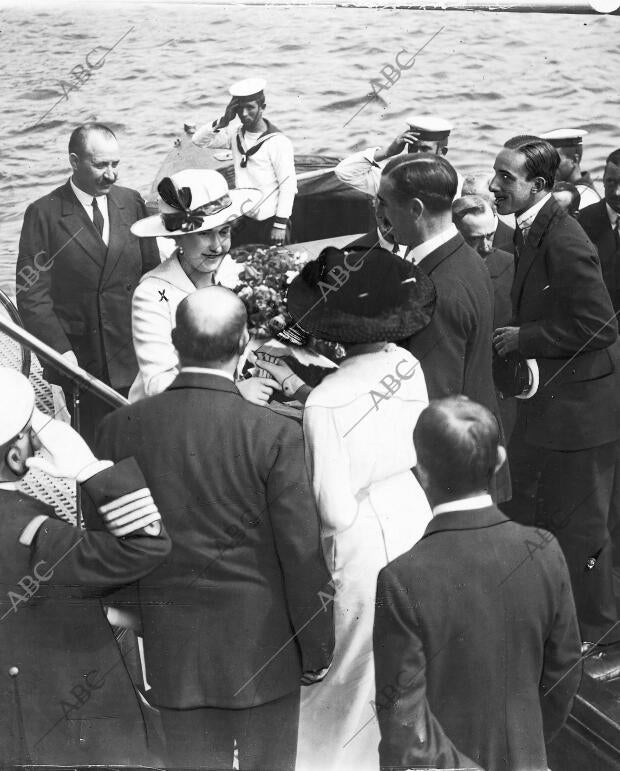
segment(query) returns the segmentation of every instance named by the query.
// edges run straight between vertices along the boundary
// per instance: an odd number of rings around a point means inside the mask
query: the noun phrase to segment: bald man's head
[[[214,286],[198,290],[184,298],[177,308],[176,315],[176,327],[172,332],[172,340],[183,366],[220,367],[227,364],[236,363],[248,340],[246,308],[241,300],[231,290],[218,286]]]
[[[424,467],[435,491],[441,491],[443,497],[450,499],[469,496],[488,490],[498,462],[499,430],[497,419],[488,409],[464,396],[461,395],[433,401],[420,415],[413,435],[418,464]]]

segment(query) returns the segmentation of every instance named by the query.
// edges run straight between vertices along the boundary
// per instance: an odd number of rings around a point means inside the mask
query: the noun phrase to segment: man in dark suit
[[[136,191],[114,185],[118,177],[119,147],[113,132],[103,124],[89,123],[76,128],[69,139],[69,160],[74,173],[67,183],[28,206],[22,227],[17,264],[17,302],[26,329],[76,364],[125,395],[138,372],[131,335],[131,299],[140,277],[161,262],[155,239],[139,239],[130,232],[130,225],[147,215],[145,203]],[[92,442],[96,425],[111,408],[85,392],[81,397],[81,433]],[[71,384],[46,366],[44,373],[49,382],[62,384],[69,405],[73,397]]]
[[[620,311],[620,149],[616,149],[607,159],[603,179],[605,195],[602,200],[581,210],[579,218],[579,222],[592,242],[597,247],[604,280],[616,312]]]
[[[329,666],[333,649],[332,588],[320,547],[318,516],[306,468],[301,427],[296,421],[243,400],[232,378],[248,339],[244,304],[228,289],[212,286],[189,295],[178,307],[173,340],[180,357],[181,372],[166,392],[114,412],[103,421],[97,445],[116,459],[133,455],[141,465],[172,540],[174,549],[165,565],[153,572],[139,590],[147,674],[155,704],[160,708],[172,767],[221,769],[232,767],[234,742],[238,744],[240,769],[294,769],[296,751],[300,686],[321,680]]]
[[[428,154],[397,156],[384,167],[377,199],[377,216],[391,228],[396,241],[410,247],[409,258],[433,279],[437,292],[437,305],[430,324],[407,342],[407,346],[420,362],[425,376],[429,398],[434,399],[462,393],[485,405],[500,419],[492,372],[493,289],[489,273],[480,257],[465,241],[452,222],[452,204],[457,188],[456,172],[445,158]],[[497,479],[497,500],[505,500],[510,497],[510,483],[508,471],[501,471]]]
[[[569,567],[583,641],[587,644],[610,644],[620,640],[620,633],[613,591],[608,516],[620,435],[620,357],[617,320],[603,279],[597,252],[577,221],[561,210],[551,193],[560,156],[547,141],[534,137],[515,137],[507,142],[495,160],[495,175],[490,185],[500,213],[515,213],[517,222],[515,278],[512,289],[513,317],[511,325],[495,330],[493,339],[498,355],[518,354],[537,363],[539,388],[531,387],[528,399],[517,402],[517,421],[508,450],[513,487],[513,500],[502,508],[510,517],[524,524],[537,524],[554,532],[562,547]]]
[[[549,532],[521,526],[509,520],[492,503],[489,490],[493,474],[506,458],[491,412],[460,395],[432,403],[419,417],[414,433],[417,463],[414,471],[433,509],[433,518],[418,544],[382,569],[378,577],[374,632],[377,717],[381,731],[380,768],[468,769],[481,767],[487,771],[547,771],[546,745],[565,723],[581,678],[579,631],[566,563],[558,543]]]
[[[113,630],[107,622],[101,598],[119,587],[142,577],[164,560],[172,545],[161,525],[161,518],[134,458],[129,458],[115,465],[107,461],[98,461],[78,434],[67,424],[48,418],[35,409],[35,394],[28,380],[15,370],[0,367],[0,649],[0,767],[84,767],[90,764],[148,766],[161,760],[150,753],[148,727],[140,698],[127,672]],[[83,492],[102,513],[106,532],[87,532],[60,520],[50,506],[20,492],[15,485],[31,468],[80,482]],[[48,458],[33,456],[36,449],[43,449]]]

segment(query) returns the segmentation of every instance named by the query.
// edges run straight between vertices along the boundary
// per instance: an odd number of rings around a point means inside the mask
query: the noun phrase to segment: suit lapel
[[[516,266],[514,279],[511,294],[513,309],[515,313],[519,305],[525,279],[535,259],[539,245],[545,235],[550,223],[560,209],[552,196],[537,214],[528,232]]]
[[[440,246],[421,260],[418,265],[428,276],[446,259],[465,244],[464,240],[461,234],[459,233]]]
[[[61,218],[60,223],[70,237],[71,241],[78,243],[86,254],[99,268],[104,265],[106,248],[84,208],[77,199],[68,181],[61,191]]]
[[[110,227],[108,248],[103,272],[101,282],[103,286],[114,270],[122,255],[129,238],[131,222],[128,221],[128,215],[121,199],[117,192],[113,187],[108,196],[108,211]]]

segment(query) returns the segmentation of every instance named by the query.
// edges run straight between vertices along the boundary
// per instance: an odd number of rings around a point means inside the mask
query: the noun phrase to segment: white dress
[[[424,377],[418,361],[406,350],[390,344],[388,350],[346,358],[337,371],[327,376],[310,394],[304,410],[304,429],[309,465],[321,519],[324,550],[336,589],[334,604],[336,644],[333,663],[323,682],[302,688],[298,749],[297,771],[379,771],[378,745],[380,737],[374,709],[375,696],[372,639],[377,573],[389,561],[411,548],[423,533],[432,516],[426,498],[410,469],[416,464],[412,436],[419,414],[429,402]]]

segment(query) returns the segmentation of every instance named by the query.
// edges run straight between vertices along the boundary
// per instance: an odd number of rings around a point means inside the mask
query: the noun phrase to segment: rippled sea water
[[[404,128],[407,113],[438,113],[454,122],[449,159],[462,172],[491,168],[498,147],[512,134],[538,132],[562,126],[578,126],[589,131],[583,164],[600,180],[606,154],[620,145],[619,46],[620,17],[589,15],[364,9],[325,7],[268,7],[159,4],[57,5],[53,1],[33,9],[22,4],[0,10],[1,117],[0,216],[0,287],[12,291],[19,234],[25,206],[68,178],[67,139],[76,124],[96,117],[118,132],[122,154],[120,182],[146,193],[163,158],[189,118],[199,123],[218,117],[227,101],[227,87],[231,81],[259,72],[267,78],[268,117],[289,134],[298,152],[342,155],[370,144],[384,143]],[[403,49],[412,55],[437,33],[395,84],[353,118],[370,93],[370,80]],[[79,89],[63,94],[62,82],[70,83],[72,69],[88,68],[84,57],[96,47],[110,47],[123,38]],[[90,62],[97,64],[105,49],[90,54]]]

